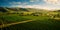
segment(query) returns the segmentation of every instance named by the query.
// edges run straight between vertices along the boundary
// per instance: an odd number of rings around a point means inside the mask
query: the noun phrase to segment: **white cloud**
[[[15,1],[11,2],[8,4],[15,5],[25,5],[29,3],[25,2],[24,3],[18,2],[13,2]]]
[[[50,10],[51,9],[55,9],[47,6],[46,6],[34,5],[24,5],[26,6],[20,5],[14,5],[16,6],[13,5],[12,7],[16,7],[27,8],[31,8],[42,9],[46,9]]]
[[[25,2],[23,3],[21,4],[24,5],[28,4],[29,3]]]
[[[57,0],[53,1],[54,0],[51,0],[47,1],[49,0],[44,0],[47,4],[45,5],[25,5],[29,3],[25,2],[24,3],[18,2],[11,2],[10,1],[11,7],[17,7],[28,8],[32,8],[43,9],[50,9],[48,10],[53,9],[59,9],[60,7],[56,7],[51,5],[49,6],[48,4],[54,4],[55,6],[55,3],[59,4],[60,4]],[[54,3],[53,3],[53,2],[54,2]]]
[[[60,9],[59,7],[57,7],[47,6],[35,5],[27,5],[23,7],[27,8],[31,8],[42,9],[54,10],[55,9]]]
[[[12,5],[9,7],[24,7],[21,5]]]
[[[13,5],[10,7],[15,7],[26,8],[31,8],[42,9],[49,9],[47,10],[56,9],[60,9],[59,7],[53,7],[47,6],[35,5],[23,5],[25,6],[21,5]]]
[[[49,4],[60,5],[60,0],[44,0],[45,2]]]
[[[13,5],[20,4],[21,4],[21,2],[11,2],[8,4],[15,4]]]
[[[30,2],[35,2],[40,0],[30,0]]]

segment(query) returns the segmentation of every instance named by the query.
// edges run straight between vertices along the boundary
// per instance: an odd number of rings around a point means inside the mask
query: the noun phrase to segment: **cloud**
[[[16,2],[12,1],[14,2],[9,2],[9,4],[14,5],[22,5],[20,4],[24,5],[29,4],[27,2],[21,3],[23,2]]]
[[[26,8],[32,8],[41,9],[52,10],[56,9],[60,9],[59,7],[55,7],[47,6],[35,5],[13,5],[10,7],[15,7]]]
[[[60,5],[60,0],[45,0],[43,1],[49,4]]]
[[[40,0],[30,0],[30,2],[35,2]]]
[[[8,3],[10,4],[15,4],[13,5],[20,4],[22,3],[20,2],[13,2],[15,1]]]
[[[48,10],[53,9],[47,6],[35,5],[23,5],[25,6],[21,5],[12,5],[12,7],[16,7],[27,8],[31,8],[42,9],[50,9]]]
[[[39,5],[35,4],[31,5],[33,4],[28,5],[27,6],[28,2],[22,2],[24,3],[18,2],[10,2],[11,6],[12,7],[16,7],[27,8],[32,8],[43,9],[50,9],[48,10],[55,9],[59,9],[60,7],[56,7],[58,6],[56,4],[60,5],[59,1],[57,0],[45,0],[43,1],[47,3],[48,4],[41,5],[37,4]],[[30,0],[32,1],[31,2],[35,1],[33,2],[39,1],[37,0],[32,0],[34,1]],[[53,4],[54,5],[49,5],[49,4]],[[57,6],[54,6],[55,5]]]
[[[23,5],[27,5],[29,3],[25,2],[23,3],[21,4]]]

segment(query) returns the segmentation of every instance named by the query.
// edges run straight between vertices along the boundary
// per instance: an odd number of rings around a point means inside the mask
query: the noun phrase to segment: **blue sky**
[[[45,9],[60,9],[60,0],[0,0],[0,7],[17,7],[28,8],[32,8]]]

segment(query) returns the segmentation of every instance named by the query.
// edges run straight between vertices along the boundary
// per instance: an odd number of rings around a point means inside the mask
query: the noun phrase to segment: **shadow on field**
[[[60,30],[60,21],[52,19],[48,19],[50,20],[41,21],[43,20],[38,20],[31,22],[19,24],[8,27],[4,28],[0,28],[3,30]]]

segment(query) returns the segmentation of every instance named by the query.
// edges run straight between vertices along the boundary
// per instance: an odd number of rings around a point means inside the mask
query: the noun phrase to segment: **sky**
[[[60,9],[60,0],[0,0],[0,7],[16,7],[27,8],[31,8],[44,9],[50,9],[48,10],[55,9]]]

